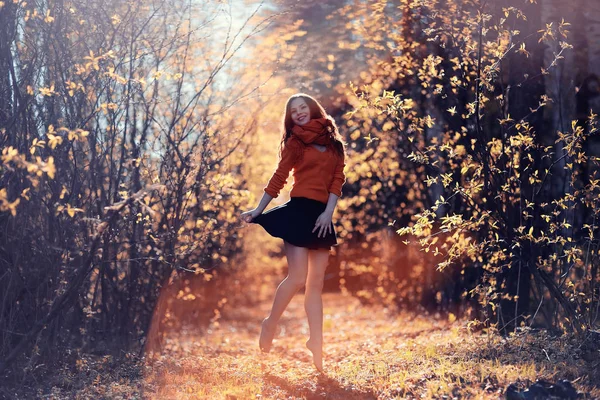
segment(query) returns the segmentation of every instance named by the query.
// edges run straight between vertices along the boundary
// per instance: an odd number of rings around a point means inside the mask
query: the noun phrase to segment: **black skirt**
[[[337,237],[333,223],[331,223],[331,229],[332,233],[327,232],[324,236],[318,237],[319,229],[313,231],[317,218],[326,209],[326,204],[314,199],[302,197],[291,197],[291,199],[285,203],[272,208],[253,219],[250,223],[256,223],[260,225],[272,236],[280,238],[295,246],[313,249],[330,249],[331,246],[338,246]]]

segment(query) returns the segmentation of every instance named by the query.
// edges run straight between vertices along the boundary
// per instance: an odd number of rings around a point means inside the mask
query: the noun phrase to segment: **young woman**
[[[283,239],[288,266],[288,275],[278,286],[270,314],[262,323],[259,345],[262,351],[269,352],[277,323],[292,298],[301,287],[306,286],[304,306],[307,315],[310,333],[306,346],[312,353],[315,367],[323,373],[322,354],[323,336],[322,332],[323,320],[322,290],[325,270],[327,266],[331,246],[337,246],[337,236],[331,219],[344,182],[345,147],[334,121],[313,97],[300,93],[290,97],[286,104],[283,125],[279,164],[264,190],[263,196],[256,208],[241,214],[241,219],[247,222],[258,223],[271,235]],[[287,181],[290,170],[293,170],[293,186],[290,192],[290,200],[263,213],[269,202],[277,196]]]

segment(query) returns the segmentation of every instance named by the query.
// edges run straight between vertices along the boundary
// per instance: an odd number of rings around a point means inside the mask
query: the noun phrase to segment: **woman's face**
[[[297,125],[303,125],[310,120],[310,113],[309,108],[306,102],[303,98],[296,98],[291,101],[290,106],[290,115],[293,122]]]

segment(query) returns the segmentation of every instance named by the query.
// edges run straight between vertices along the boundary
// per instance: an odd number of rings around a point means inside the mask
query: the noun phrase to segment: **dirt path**
[[[318,374],[312,365],[309,351],[303,346],[309,334],[303,306],[303,295],[299,294],[293,300],[283,317],[271,352],[266,355],[259,352],[258,343],[260,321],[267,313],[270,305],[266,303],[254,308],[240,308],[230,312],[204,333],[188,329],[168,338],[165,352],[160,360],[147,367],[143,386],[144,398],[161,399],[315,399],[438,398],[469,397],[498,399],[509,383],[534,381],[538,378],[554,379],[561,377],[573,380],[579,376],[582,366],[563,363],[558,359],[546,363],[544,352],[524,338],[516,337],[511,341],[492,335],[467,333],[464,322],[407,314],[391,316],[382,308],[362,307],[356,299],[336,294],[325,294],[324,299],[324,345],[326,376]]]
[[[135,353],[119,357],[107,355],[79,354],[76,362],[65,365],[32,386],[27,382],[23,388],[0,391],[10,398],[38,398],[46,400],[79,399],[296,399],[452,399],[456,398],[501,399],[509,384],[515,383],[518,389],[528,387],[539,378],[553,383],[563,378],[573,383],[576,389],[588,395],[580,398],[600,399],[600,350],[586,349],[571,335],[553,336],[544,331],[525,330],[509,337],[483,331],[469,332],[467,322],[446,317],[418,315],[407,311],[399,314],[388,313],[382,306],[362,307],[357,299],[339,294],[325,294],[324,299],[324,346],[326,375],[318,374],[311,362],[311,355],[304,345],[309,333],[303,306],[303,294],[295,297],[283,316],[271,352],[263,355],[258,348],[260,321],[267,315],[270,303],[226,309],[222,317],[207,328],[185,327],[168,334],[163,351],[157,358],[140,360]]]
[[[362,399],[378,397],[365,383],[369,380],[370,369],[378,368],[371,356],[374,352],[391,351],[406,344],[401,340],[389,341],[404,335],[416,336],[422,329],[441,330],[446,324],[433,325],[428,321],[409,321],[389,318],[383,310],[362,307],[356,299],[338,294],[324,294],[324,364],[328,372],[326,377],[318,374],[312,365],[310,352],[303,346],[308,337],[308,326],[303,306],[303,295],[299,294],[292,301],[281,319],[271,352],[265,355],[258,350],[258,338],[261,319],[268,314],[270,303],[264,303],[253,309],[243,308],[228,312],[226,316],[202,335],[188,330],[168,338],[164,359],[153,366],[151,375],[146,378],[147,388],[153,391],[156,398],[319,398]],[[350,373],[364,383],[359,386],[342,378]],[[378,345],[383,341],[387,343],[384,350]]]

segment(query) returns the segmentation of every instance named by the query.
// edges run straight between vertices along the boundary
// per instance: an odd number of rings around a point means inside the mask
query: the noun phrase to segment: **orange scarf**
[[[329,147],[331,144],[331,125],[327,118],[317,118],[309,120],[305,125],[294,125],[292,128],[292,135],[294,135],[305,144],[315,144],[324,145]]]
[[[305,125],[294,125],[292,128],[292,136],[305,145],[298,146],[294,159],[294,164],[301,162],[303,158],[303,154],[306,146],[313,144],[324,145],[335,155],[337,155],[332,137],[333,128],[330,121],[326,118],[322,117],[309,120]]]

